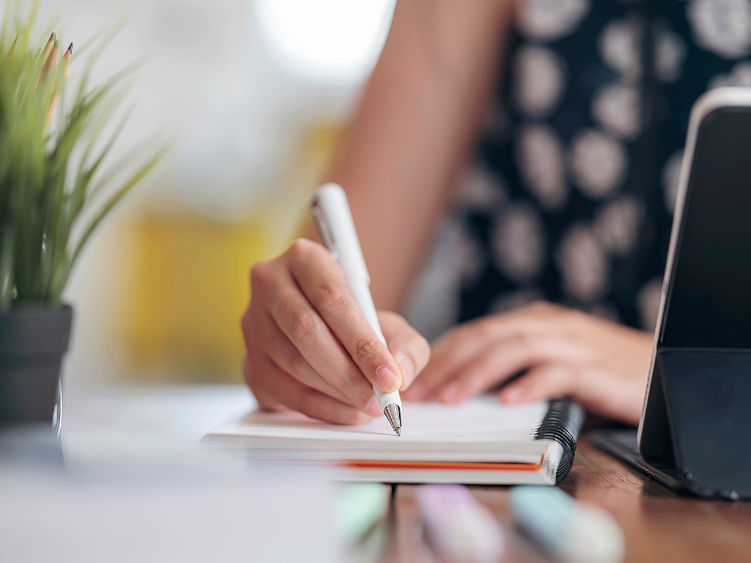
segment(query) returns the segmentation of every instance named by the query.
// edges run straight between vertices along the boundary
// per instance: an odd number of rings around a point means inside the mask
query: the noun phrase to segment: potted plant
[[[5,26],[0,33],[0,425],[51,421],[58,394],[62,360],[68,347],[74,309],[61,300],[70,274],[88,241],[112,210],[163,158],[163,146],[132,168],[121,162],[103,171],[105,161],[125,121],[113,122],[124,77],[131,71],[122,71],[102,85],[91,85],[90,74],[93,55],[77,80],[67,80],[73,57],[72,43],[61,55],[54,32],[45,44],[34,37],[34,14],[14,27]],[[96,52],[103,42],[95,39],[88,48]],[[131,170],[125,178],[121,172],[124,168]]]

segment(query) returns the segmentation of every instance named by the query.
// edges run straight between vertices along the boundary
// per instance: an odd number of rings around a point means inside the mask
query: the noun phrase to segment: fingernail
[[[451,384],[440,392],[439,396],[442,401],[451,403],[459,401],[461,397],[462,391],[461,387],[457,384]]]
[[[403,355],[399,355],[398,360],[399,364],[402,371],[402,389],[405,389],[411,383],[415,376],[415,368],[414,363],[410,357]]]
[[[386,366],[381,366],[376,369],[375,374],[376,385],[382,392],[389,392],[398,388],[400,380],[399,376]]]
[[[376,398],[372,397],[368,402],[364,410],[365,413],[373,417],[377,417],[381,415],[381,410],[378,402]]]
[[[510,403],[515,403],[521,401],[523,397],[523,390],[518,387],[510,387],[502,391],[501,395],[502,401]]]

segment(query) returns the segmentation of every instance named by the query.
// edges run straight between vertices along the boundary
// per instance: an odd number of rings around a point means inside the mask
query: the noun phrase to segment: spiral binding
[[[556,483],[560,482],[566,476],[570,469],[574,458],[578,436],[584,421],[584,411],[581,406],[574,402],[569,398],[560,398],[549,401],[548,410],[542,421],[535,431],[534,438],[554,440],[562,446],[563,454],[556,472]]]

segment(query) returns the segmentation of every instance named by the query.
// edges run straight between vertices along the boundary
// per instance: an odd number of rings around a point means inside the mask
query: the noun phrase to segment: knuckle
[[[312,241],[302,238],[298,238],[289,248],[286,254],[288,255],[290,259],[296,262],[305,262],[310,260],[315,253],[317,244]]]
[[[291,244],[287,252],[289,254],[293,256],[298,256],[301,254],[305,253],[306,249],[306,240],[302,238],[298,238]]]
[[[475,338],[481,337],[481,330],[479,326],[473,328],[472,323],[465,323],[448,330],[439,337],[438,342],[443,343],[450,343],[460,345]]]
[[[250,269],[250,281],[251,287],[257,287],[262,285],[270,279],[271,275],[271,263],[267,261],[258,261]]]
[[[536,353],[540,347],[538,338],[533,333],[528,330],[517,332],[514,338],[517,346],[531,354]]]
[[[587,314],[579,310],[573,309],[567,309],[560,312],[561,320],[566,324],[570,325],[574,327],[578,327],[585,324],[591,318]]]
[[[346,299],[346,294],[341,286],[332,280],[325,280],[316,287],[316,302],[322,307],[327,310],[335,310],[340,308],[344,303]]]
[[[355,356],[362,360],[368,360],[374,357],[378,348],[375,339],[369,335],[357,336],[354,342]]]
[[[290,313],[290,329],[295,338],[304,341],[314,340],[317,335],[318,328],[313,315],[307,309],[301,308],[297,308]]]
[[[462,331],[461,336],[464,341],[479,339],[484,340],[492,339],[495,335],[495,328],[491,322],[479,322],[474,326],[475,332],[467,329],[470,327],[458,329]]]
[[[533,342],[539,334],[537,327],[530,322],[520,322],[516,329],[517,331],[517,336],[521,343],[526,343]]]
[[[532,313],[541,316],[548,315],[556,311],[556,307],[549,302],[541,300],[536,300],[531,303],[527,306],[527,310]]]

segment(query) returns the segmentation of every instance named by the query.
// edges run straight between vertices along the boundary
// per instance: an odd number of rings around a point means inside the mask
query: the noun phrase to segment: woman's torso
[[[725,85],[751,86],[751,0],[528,0],[523,3],[514,29],[504,48],[506,56],[494,102],[476,148],[475,155],[427,269],[417,286],[408,316],[429,337],[450,325],[542,298],[607,317],[634,327],[654,328],[677,187],[678,172],[690,109],[697,97],[710,88]]]

